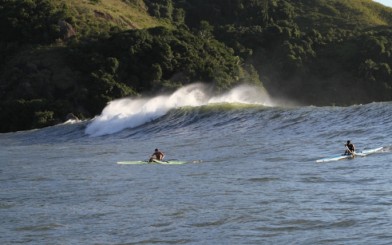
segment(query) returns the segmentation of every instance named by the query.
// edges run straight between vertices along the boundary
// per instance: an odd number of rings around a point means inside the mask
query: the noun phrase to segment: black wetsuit
[[[355,149],[354,145],[351,143],[350,144],[346,144],[346,148],[347,146],[348,150],[347,149],[345,153],[346,155],[353,154],[355,150]]]
[[[350,143],[351,144],[348,144],[346,145],[351,152],[352,152],[356,149],[354,149],[354,145]]]

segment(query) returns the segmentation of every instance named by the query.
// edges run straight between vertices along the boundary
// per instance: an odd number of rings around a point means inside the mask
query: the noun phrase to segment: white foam
[[[258,104],[268,106],[272,105],[267,93],[263,89],[256,87],[243,85],[236,88],[225,94],[218,96],[210,96],[205,86],[201,84],[192,84],[179,89],[170,95],[163,95],[150,98],[144,98],[134,99],[126,98],[112,101],[107,105],[99,116],[95,117],[85,130],[86,133],[92,136],[99,136],[116,133],[127,128],[133,128],[156,119],[164,115],[171,109],[188,106],[195,107],[215,103],[233,103]]]

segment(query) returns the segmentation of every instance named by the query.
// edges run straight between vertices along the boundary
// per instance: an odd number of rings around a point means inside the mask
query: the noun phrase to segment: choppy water
[[[231,97],[228,104],[211,104],[211,97],[207,103],[164,105],[159,100],[147,114],[145,109],[135,115],[125,110],[134,102],[127,100],[119,102],[121,106],[109,110],[94,121],[61,125],[33,131],[0,134],[0,244],[390,244],[392,240],[392,156],[391,152],[392,121],[392,103],[376,103],[346,107],[287,107],[255,102],[250,105],[237,104],[240,100]],[[383,146],[383,152],[366,157],[327,163],[315,163],[316,159],[344,152],[344,142],[351,139],[359,150]],[[165,152],[167,159],[187,160],[187,165],[117,165],[118,160],[146,160],[156,146]]]

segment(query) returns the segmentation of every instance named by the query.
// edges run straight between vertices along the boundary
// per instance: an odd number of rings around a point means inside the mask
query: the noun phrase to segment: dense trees
[[[265,86],[273,96],[282,96],[307,104],[321,105],[363,103],[373,101],[392,100],[392,10],[368,0],[198,0],[115,0],[128,7],[128,13],[121,9],[105,10],[103,1],[0,0],[0,122],[0,132],[47,126],[62,121],[70,111],[81,117],[90,117],[100,112],[107,102],[120,97],[167,92],[186,84],[198,81],[208,82],[217,93],[244,82]],[[139,22],[131,21],[124,16],[141,16],[144,10],[148,17],[139,17]],[[138,29],[152,19],[152,28]],[[134,7],[137,11],[129,12]]]
[[[389,84],[392,79],[390,72],[391,63],[390,54],[390,29],[391,20],[386,13],[391,15],[392,11],[370,1],[345,0],[341,1],[307,0],[291,1],[277,0],[229,1],[207,1],[191,0],[187,1],[173,0],[177,6],[182,7],[190,18],[186,18],[186,24],[192,28],[198,28],[200,21],[207,20],[214,28],[213,34],[216,38],[235,50],[236,54],[254,66],[262,77],[262,81],[272,95],[288,97],[307,104],[309,103],[317,105],[363,103],[376,100],[392,100],[392,91]]]
[[[35,43],[51,43],[60,37],[60,30],[59,21],[67,19],[67,15],[64,9],[56,8],[51,5],[49,0],[2,0],[0,6],[0,30],[1,42],[12,42]]]
[[[214,39],[200,38],[184,30],[171,30],[161,27],[145,30],[133,30],[116,34],[107,39],[89,42],[84,45],[80,45],[73,51],[74,69],[90,75],[86,78],[84,86],[89,89],[87,98],[93,98],[91,110],[98,113],[107,102],[112,99],[141,93],[164,92],[197,81],[212,83],[217,91],[226,89],[241,82],[256,83],[260,84],[259,79],[252,76],[245,67],[241,67],[241,63],[238,57],[234,56],[233,51]]]

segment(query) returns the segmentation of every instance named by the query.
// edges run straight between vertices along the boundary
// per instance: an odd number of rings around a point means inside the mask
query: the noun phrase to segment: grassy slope
[[[103,33],[113,27],[116,27],[123,30],[128,29],[141,29],[159,26],[170,26],[170,24],[164,21],[152,17],[147,13],[147,9],[143,2],[136,0],[131,3],[126,3],[121,0],[102,0],[97,3],[93,3],[89,0],[57,0],[56,4],[60,6],[65,5],[73,15],[73,21],[77,24],[76,28],[81,32],[80,35],[86,35],[93,34],[86,30],[96,29],[98,33]]]
[[[360,29],[378,26],[385,26],[392,25],[392,9],[384,6],[371,0],[316,0],[318,1],[310,0],[301,0],[299,1],[292,1],[293,5],[297,7],[298,14],[296,20],[299,24],[301,26],[305,28],[314,28],[322,31],[332,27],[337,28],[349,29],[358,28]]]

